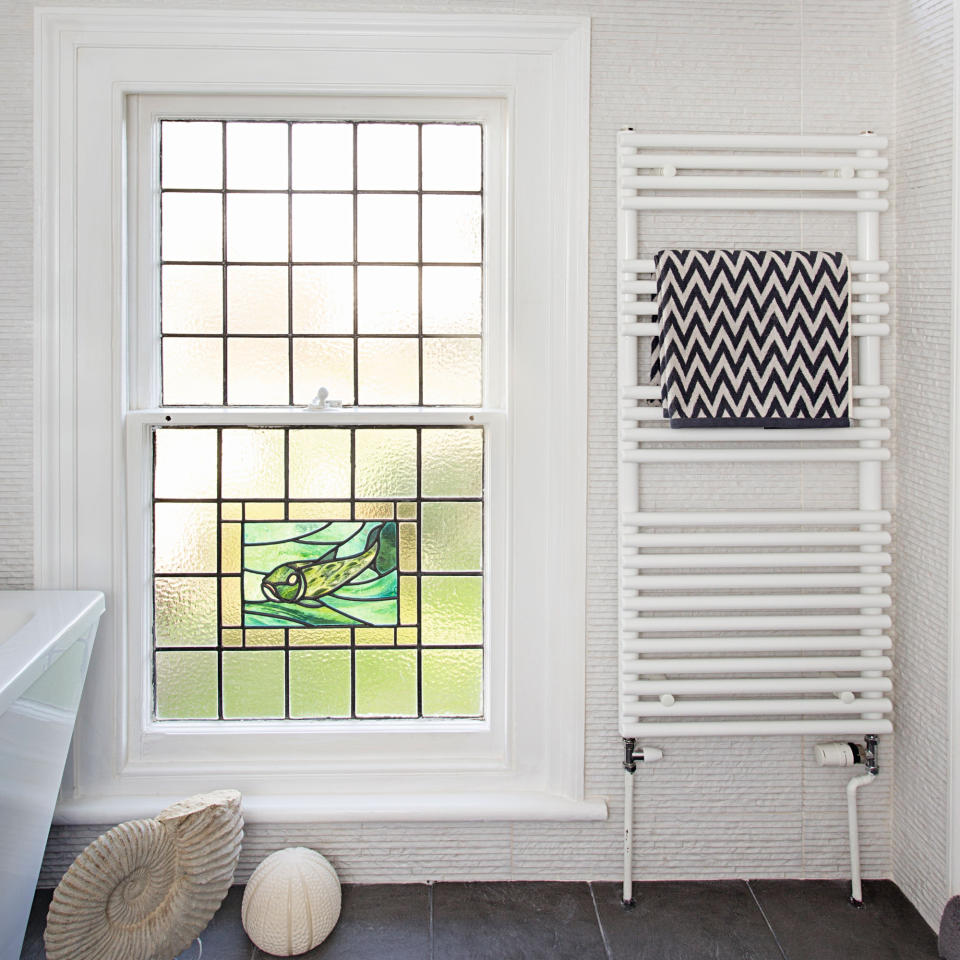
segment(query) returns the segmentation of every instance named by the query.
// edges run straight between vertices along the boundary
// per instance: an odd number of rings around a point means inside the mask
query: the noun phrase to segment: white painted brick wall
[[[948,789],[945,760],[950,746],[948,732],[948,573],[950,405],[951,395],[951,263],[952,81],[953,5],[949,0],[898,0],[896,30],[896,131],[901,172],[896,213],[898,302],[897,341],[899,427],[896,450],[898,468],[896,582],[898,636],[895,683],[897,753],[893,818],[893,876],[931,924],[938,923],[948,891],[947,866]]]
[[[329,825],[251,826],[245,842],[241,878],[271,850],[293,843],[313,844],[330,855],[346,880],[530,878],[616,878],[620,861],[621,776],[616,718],[615,495],[615,271],[614,146],[616,129],[629,124],[648,131],[845,132],[869,127],[888,132],[892,125],[893,0],[864,4],[819,0],[463,0],[434,2],[325,0],[309,6],[324,9],[588,14],[593,16],[591,170],[588,567],[587,784],[589,794],[609,796],[612,816],[603,824]],[[637,877],[845,876],[847,872],[842,772],[817,770],[810,761],[811,741],[792,738],[667,743],[669,759],[637,776]],[[5,416],[0,441],[0,585],[17,586],[29,583],[31,355],[30,222],[31,2],[0,0],[0,117],[0,209],[6,222],[0,265],[0,374]],[[650,471],[643,492],[647,505],[681,508],[745,498],[758,505],[830,506],[849,503],[855,492],[855,471],[766,464],[754,470],[711,470],[712,495],[701,472]],[[644,232],[644,246],[663,240],[707,243],[849,244],[850,236],[817,216],[767,215],[678,220]],[[885,776],[863,796],[864,864],[867,876],[890,876],[890,776]],[[53,884],[81,847],[103,828],[53,829],[42,881]],[[298,2],[179,0],[184,7],[290,7]],[[892,255],[892,226],[885,223],[884,250]],[[888,503],[893,497],[892,471],[888,471]]]

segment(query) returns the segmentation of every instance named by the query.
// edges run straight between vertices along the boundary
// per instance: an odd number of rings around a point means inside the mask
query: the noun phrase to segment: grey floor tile
[[[47,911],[53,894],[53,890],[39,890],[35,893],[21,954],[21,960],[45,960],[45,952],[43,942],[43,932],[45,928]]]
[[[342,907],[340,919],[332,934],[316,949],[300,955],[299,960],[430,960],[430,924],[429,887],[423,884],[380,884],[376,885],[344,885],[342,889]],[[269,955],[258,951],[255,955],[256,960],[268,960]],[[220,960],[217,956],[209,957],[205,950],[202,960]]]
[[[599,882],[591,883],[604,936],[613,960],[782,960],[781,953],[745,881],[723,881],[705,882],[645,882],[634,885],[636,907],[623,909],[620,883]],[[806,960],[815,960],[811,954]]]
[[[435,960],[603,960],[606,956],[588,885],[584,883],[437,883],[434,888],[433,931]]]
[[[864,907],[858,910],[848,903],[849,883],[841,881],[789,880],[754,880],[750,885],[788,960],[937,960],[936,937],[916,910],[891,881],[864,881]]]

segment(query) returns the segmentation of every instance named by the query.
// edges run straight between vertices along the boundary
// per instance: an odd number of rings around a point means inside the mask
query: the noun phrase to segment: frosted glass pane
[[[254,498],[259,499],[281,499],[284,495],[283,465],[284,461],[284,431],[280,429],[230,429],[222,431],[222,497],[230,499]]]
[[[436,196],[424,195],[423,200],[423,260],[437,262],[480,262],[482,258],[481,249],[481,202],[478,196]]]
[[[357,146],[358,190],[416,190],[418,186],[418,127],[412,124],[360,123],[357,132]]]
[[[221,624],[225,626],[239,626],[243,623],[241,593],[241,578],[237,577],[223,576],[221,580],[221,604],[220,608]]]
[[[294,339],[294,404],[304,405],[314,398],[320,386],[325,386],[329,392],[329,398],[341,400],[345,404],[353,404],[353,343],[351,339],[324,338],[320,339]]]
[[[217,434],[215,429],[187,428],[183,429],[157,429],[154,434],[155,452],[154,495],[160,499],[216,498],[217,494]]]
[[[288,128],[286,123],[266,122],[228,122],[226,126],[227,146],[227,190],[252,189],[259,190],[286,189],[288,185]]]
[[[427,334],[477,334],[481,333],[482,311],[482,272],[480,267],[452,267],[423,267],[422,287],[423,307],[423,332]]]
[[[353,190],[353,125],[338,123],[294,123],[293,128],[292,185],[294,190]]]
[[[353,268],[349,266],[308,266],[293,268],[293,329],[295,333],[322,334],[353,333]]]
[[[482,399],[481,370],[481,342],[479,338],[435,339],[423,340],[423,403],[429,404],[478,405]]]
[[[286,262],[288,258],[288,199],[286,195],[268,194],[227,194],[227,252],[229,260],[251,262]]]
[[[422,569],[428,571],[461,571],[480,570],[482,563],[482,511],[480,503],[426,503],[422,504],[421,545]]]
[[[227,271],[227,327],[229,333],[286,333],[288,329],[288,272],[286,267],[229,267]]]
[[[293,259],[302,262],[337,262],[353,260],[353,199],[351,195],[308,195],[293,196]]]
[[[283,651],[224,651],[223,656],[223,718],[280,718],[284,717],[285,683],[284,674],[285,670],[284,655]]]
[[[241,523],[221,523],[221,570],[225,573],[240,573],[242,562],[242,540]]]
[[[363,195],[358,197],[358,259],[365,262],[416,262],[418,258],[418,202],[416,196],[400,195]]]
[[[162,339],[162,385],[163,403],[169,405],[193,405],[197,404],[218,405],[223,402],[223,349],[221,339],[205,339],[178,337]]]
[[[482,578],[477,576],[452,576],[436,577],[424,576],[421,580],[422,620],[422,640],[425,645],[479,645],[483,643],[482,624]]]
[[[350,717],[351,688],[350,651],[331,650],[327,651],[291,651],[290,656],[290,714],[293,718]]]
[[[350,646],[351,635],[348,628],[297,628],[289,630],[289,642],[291,646]]]
[[[244,631],[244,642],[246,647],[282,647],[285,642],[285,632],[283,629],[271,628],[265,629],[249,629]]]
[[[222,283],[222,268],[218,266],[189,266],[167,265],[161,270],[161,293],[162,333],[183,333],[216,334],[221,333],[223,328]]]
[[[482,715],[483,702],[482,650],[448,651],[423,651],[422,658],[422,703],[424,716],[446,716],[477,717]]]
[[[350,431],[346,429],[290,429],[290,496],[297,499],[318,498],[345,499],[351,497],[350,464]]]
[[[418,272],[417,267],[383,267],[361,266],[358,270],[358,329],[360,333],[386,334],[393,333],[418,333],[419,295]]]
[[[217,653],[212,651],[190,651],[186,652],[157,652],[156,657],[156,715],[158,719],[217,719]]]
[[[161,503],[154,504],[154,537],[155,569],[156,573],[215,573],[217,568],[216,515],[217,509],[215,504],[195,503]]]
[[[157,646],[217,646],[217,597],[218,583],[216,577],[157,577],[155,583],[155,633]]]
[[[356,497],[402,498],[413,497],[417,495],[416,461],[416,431],[412,429],[357,429],[355,438],[356,456]]]
[[[174,193],[163,193],[161,203],[161,256],[164,261],[221,261],[223,256],[222,196],[218,194]]]
[[[412,523],[400,523],[399,528],[399,541],[398,545],[399,569],[405,571],[414,571],[418,569],[417,556],[417,540],[416,525]]]
[[[481,497],[483,485],[483,432],[478,429],[446,428],[427,428],[422,431],[422,469],[423,497]]]
[[[289,347],[287,338],[228,338],[228,403],[242,405],[287,405],[289,401]]]
[[[163,121],[161,125],[161,186],[165,188],[222,189],[222,125],[218,122],[201,122]]]
[[[356,712],[358,716],[417,716],[417,655],[415,651],[395,650],[364,650],[356,652]]]
[[[404,576],[399,578],[399,616],[401,624],[417,625],[418,619],[417,577]]]
[[[425,191],[436,190],[476,191],[481,189],[481,127],[477,125],[425,124],[422,133],[422,186]]]
[[[359,389],[359,404],[418,404],[419,396],[418,340],[414,338],[407,339],[385,338],[362,338],[358,341]]]

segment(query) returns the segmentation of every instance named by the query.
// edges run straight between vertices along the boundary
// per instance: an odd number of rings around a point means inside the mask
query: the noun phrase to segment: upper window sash
[[[143,96],[131,99],[128,117],[132,189],[129,231],[135,267],[131,290],[133,359],[129,409],[191,408],[210,413],[253,403],[263,412],[307,404],[321,384],[355,410],[390,411],[469,408],[505,411],[506,358],[504,269],[505,139],[504,102],[490,99],[209,97]],[[291,141],[296,124],[322,121],[353,126],[355,152],[359,131],[371,129],[374,123],[411,124],[478,124],[482,130],[482,311],[482,330],[458,343],[455,337],[430,333],[430,288],[463,265],[454,261],[437,267],[424,253],[422,232],[424,198],[468,195],[441,191],[441,185],[418,170],[416,188],[399,196],[416,201],[418,248],[405,282],[417,271],[417,332],[406,338],[380,337],[364,329],[358,308],[356,279],[375,280],[367,270],[382,265],[359,254],[357,226],[362,199],[376,195],[365,190],[355,165],[363,150],[353,153],[352,188],[335,194],[352,202],[354,227],[352,260],[336,264],[351,272],[353,323],[343,336],[298,339],[293,317],[294,273],[300,274],[297,255],[291,248],[271,266],[288,275],[289,327],[276,333],[283,346],[266,345],[286,364],[289,382],[258,396],[237,391],[233,403],[228,388],[230,365],[251,349],[248,337],[230,335],[224,314],[220,331],[208,337],[164,336],[167,362],[175,362],[184,345],[205,349],[223,371],[223,385],[198,405],[196,393],[178,396],[168,382],[164,397],[161,370],[161,263],[168,297],[172,274],[185,264],[165,255],[161,245],[161,198],[160,123],[173,118],[208,123],[250,121],[285,123]],[[379,353],[389,360],[385,340],[416,357],[416,368],[408,375],[412,392],[379,396],[359,381]],[[438,375],[456,358],[463,365],[481,368],[480,396],[456,388],[457,378],[450,378],[447,397],[437,390]],[[335,348],[345,369],[327,376],[311,374],[318,365],[307,359],[318,339]],[[251,194],[231,193],[227,162],[230,146],[222,137],[219,181],[205,195],[216,198],[228,224],[230,215],[222,200],[228,195],[246,199]],[[238,255],[239,272],[228,266],[235,261],[225,249],[220,260],[203,263],[213,272],[231,270],[239,282],[247,261]],[[279,200],[297,195],[291,154],[286,188],[278,188]],[[287,210],[291,238],[293,231],[292,199]],[[176,200],[190,191],[175,189]],[[180,179],[167,178],[179,187]]]

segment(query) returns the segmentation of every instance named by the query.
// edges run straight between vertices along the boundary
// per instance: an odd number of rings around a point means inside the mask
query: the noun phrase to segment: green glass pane
[[[260,499],[278,499],[284,496],[283,466],[284,458],[284,431],[279,429],[223,429],[222,434],[222,497],[229,499],[249,498]]]
[[[223,714],[225,718],[241,719],[248,718],[282,718],[284,714],[284,651],[249,651],[224,651],[223,656]]]
[[[483,490],[483,431],[479,429],[445,428],[431,428],[422,430],[422,449],[423,497],[481,497]]]
[[[155,582],[155,630],[157,646],[217,646],[217,579],[213,577],[158,577]]]
[[[357,650],[356,655],[356,716],[417,716],[417,651],[395,650]]]
[[[394,628],[357,628],[355,631],[355,641],[358,646],[394,646]]]
[[[290,496],[299,499],[322,498],[345,499],[351,497],[350,466],[350,430],[316,428],[316,429],[290,429]]]
[[[417,577],[404,576],[400,578],[399,589],[399,612],[401,624],[413,625],[417,623],[418,602],[417,597]]]
[[[356,433],[356,496],[363,498],[370,497],[410,497],[416,495],[416,431],[412,429],[358,429]]]
[[[480,503],[447,502],[443,503],[423,503],[422,508],[422,569],[430,571],[465,571],[480,570],[482,565],[482,507]]]
[[[300,628],[289,629],[289,643],[291,647],[296,646],[350,646],[351,640],[351,632],[349,628]]]
[[[422,658],[422,699],[424,716],[447,716],[476,717],[482,715],[482,652],[478,650],[451,651],[445,650],[423,651]]]
[[[186,652],[157,652],[156,657],[156,714],[158,719],[215,719],[217,715],[217,653],[213,651],[190,651]]]
[[[184,429],[156,429],[155,434],[155,459],[154,490],[156,498],[165,499],[215,498],[217,494],[217,431],[213,429],[188,428]]]
[[[460,576],[431,577],[426,576],[421,579],[422,623],[423,644],[428,645],[463,645],[482,644],[482,577]]]
[[[284,646],[285,640],[285,632],[283,629],[271,628],[265,628],[261,629],[249,629],[244,631],[244,645],[249,648],[252,647],[280,647]]]
[[[155,569],[157,573],[215,573],[217,569],[216,521],[217,509],[216,504],[188,503],[155,503],[154,543],[155,549]]]
[[[293,718],[350,717],[351,698],[350,651],[316,651],[310,650],[290,652],[290,714]]]

